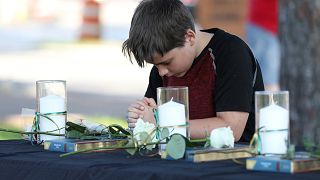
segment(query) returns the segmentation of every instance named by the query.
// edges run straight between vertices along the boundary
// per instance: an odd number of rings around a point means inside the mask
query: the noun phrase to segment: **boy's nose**
[[[167,73],[168,75],[168,69],[160,67],[158,67],[158,71],[160,76],[162,77],[166,75]]]

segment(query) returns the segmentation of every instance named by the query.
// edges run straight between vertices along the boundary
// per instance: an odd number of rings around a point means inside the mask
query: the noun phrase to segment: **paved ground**
[[[72,113],[79,113],[89,115],[106,115],[124,118],[127,106],[134,100],[143,96],[147,84],[150,67],[143,69],[139,68],[136,64],[132,65],[121,53],[121,42],[111,42],[109,43],[79,44],[54,44],[46,45],[45,47],[30,51],[23,51],[0,54],[0,118],[2,119],[8,116],[20,113],[22,107],[34,108],[36,106],[35,93],[35,81],[41,79],[62,79],[67,80],[68,98],[68,111]]]
[[[49,79],[62,79],[67,81],[68,97],[68,111],[71,113],[78,113],[86,115],[96,115],[122,117],[126,114],[127,106],[136,99],[143,96],[147,84],[150,67],[143,69],[139,68],[136,64],[132,64],[123,55],[121,51],[121,44],[127,38],[132,14],[138,2],[135,0],[124,0],[120,1],[116,0],[104,1],[101,10],[102,30],[102,34],[101,42],[89,43],[79,43],[78,41],[82,7],[81,1],[72,0],[67,3],[63,1],[63,5],[58,8],[59,12],[54,21],[46,23],[36,22],[32,21],[21,24],[7,25],[0,25],[0,120],[11,119],[10,116],[14,116],[20,113],[22,107],[35,108],[36,104],[35,95],[36,91],[35,84],[36,80]],[[127,13],[122,13],[124,8]]]

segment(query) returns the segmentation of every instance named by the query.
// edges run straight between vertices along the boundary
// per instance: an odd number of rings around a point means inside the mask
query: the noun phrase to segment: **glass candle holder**
[[[255,94],[255,104],[256,126],[256,130],[260,137],[260,142],[261,148],[258,148],[259,154],[267,155],[268,154],[286,154],[289,143],[289,91],[277,91],[273,92],[269,91],[256,91]]]
[[[169,129],[170,134],[178,133],[188,138],[189,138],[188,124],[189,120],[189,104],[188,91],[188,87],[182,87],[177,86],[175,87],[161,87],[157,88],[157,99],[158,109],[157,107],[158,115],[158,124],[160,128],[165,127]],[[165,144],[161,144],[159,150],[160,148],[160,153],[165,150]]]
[[[65,134],[65,127],[67,116],[66,112],[67,110],[66,85],[66,81],[62,80],[40,80],[36,82],[37,104],[37,112],[43,115],[50,113],[51,114],[46,116],[52,120],[42,116],[39,116],[39,123],[41,132],[46,132],[50,131],[52,133],[61,134]],[[40,135],[40,141],[45,140],[57,139],[59,138],[63,139],[65,137],[61,136]]]
[[[22,126],[21,130],[24,132],[32,132],[32,127],[34,119],[35,114],[35,110],[34,109],[22,108],[21,113]],[[30,140],[31,135],[26,134],[22,134],[22,138],[26,140]]]

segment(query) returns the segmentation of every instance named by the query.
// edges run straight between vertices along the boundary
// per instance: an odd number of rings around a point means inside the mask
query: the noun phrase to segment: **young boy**
[[[154,65],[151,71],[149,79],[149,84],[144,98],[130,105],[128,109],[128,121],[129,127],[134,128],[138,118],[155,123],[151,109],[156,108],[156,88],[163,86],[187,86],[189,89],[189,111],[190,123],[189,127],[191,138],[203,138],[215,128],[230,126],[234,133],[235,141],[249,142],[254,132],[255,127],[254,102],[254,92],[258,90],[264,90],[260,68],[247,45],[239,38],[216,28],[201,31],[196,33],[192,16],[186,7],[178,0],[143,0],[136,9],[132,19],[129,37],[123,44],[123,51],[132,62],[132,54],[139,66],[143,68],[146,62]]]

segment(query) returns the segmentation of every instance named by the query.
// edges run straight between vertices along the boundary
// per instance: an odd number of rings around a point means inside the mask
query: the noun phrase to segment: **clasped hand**
[[[149,122],[155,124],[156,124],[156,122],[154,118],[153,109],[154,109],[158,106],[157,105],[153,98],[149,98],[145,97],[142,99],[137,101],[129,106],[127,116],[128,127],[130,128],[134,128],[135,126],[135,124],[139,118],[143,119],[145,122]]]

